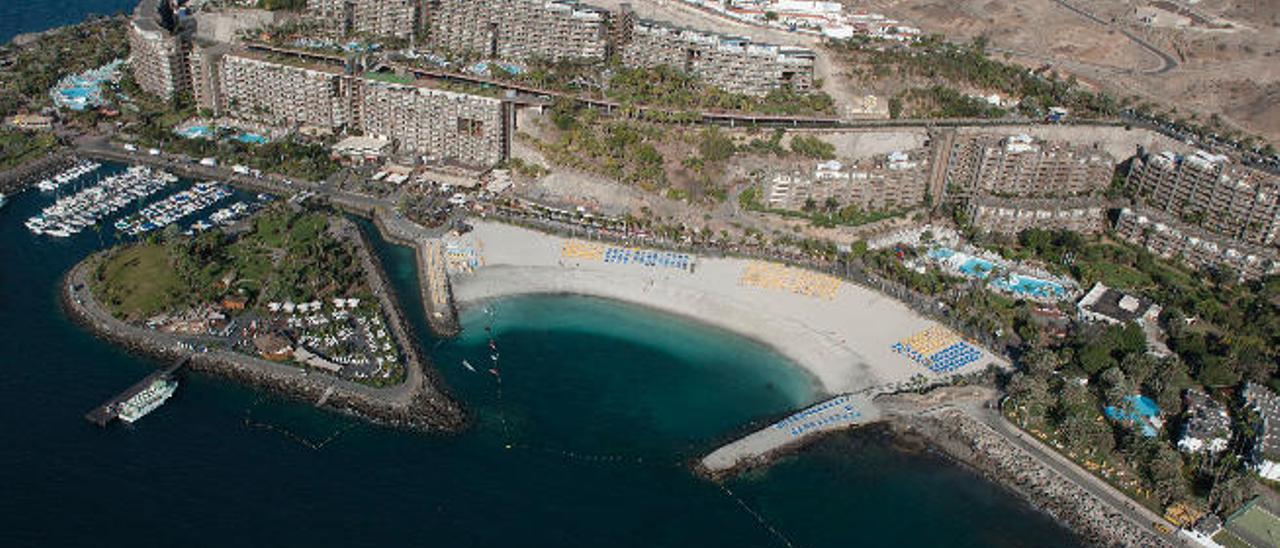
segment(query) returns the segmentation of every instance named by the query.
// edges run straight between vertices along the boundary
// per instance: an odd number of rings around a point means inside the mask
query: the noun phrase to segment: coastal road
[[[1090,473],[1039,440],[1025,433],[1005,419],[997,408],[983,404],[959,407],[962,411],[985,424],[1017,446],[1021,448],[1062,476],[1082,487],[1107,504],[1116,512],[1145,530],[1174,544],[1189,546],[1181,535],[1164,533],[1155,529],[1154,523],[1168,523],[1160,516],[1138,504],[1109,484]]]

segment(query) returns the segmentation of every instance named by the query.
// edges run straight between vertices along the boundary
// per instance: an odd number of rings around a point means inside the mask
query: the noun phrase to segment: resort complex
[[[1139,2],[1138,17],[1103,3],[1016,7],[1081,44],[1043,55],[1005,33],[941,36],[936,13],[1016,20],[1004,7],[877,2],[891,17],[848,2],[751,0],[141,0],[132,13],[18,38],[0,49],[0,225],[20,260],[0,264],[0,279],[12,280],[14,351],[49,358],[49,367],[14,377],[22,407],[76,359],[92,364],[155,360],[154,370],[97,367],[64,384],[94,391],[89,423],[126,432],[142,463],[156,443],[189,406],[232,406],[233,438],[285,444],[257,454],[333,468],[324,455],[350,456],[371,486],[397,485],[443,545],[626,545],[607,512],[640,506],[630,525],[707,511],[729,545],[1040,545],[1274,547],[1280,433],[1280,158],[1264,136],[1245,134],[1235,112],[1203,113],[1222,98],[1187,99],[1197,116],[1168,110],[1161,86],[1207,69],[1197,41],[1225,41],[1215,55],[1237,56],[1237,42],[1271,21],[1201,2]],[[516,508],[532,523],[576,523],[564,531],[476,529],[474,508]],[[842,535],[826,536],[790,498],[807,492]],[[345,490],[340,504],[318,496],[302,515],[363,506],[366,489]],[[202,429],[189,429],[211,459],[187,461],[197,472],[230,460]],[[633,534],[638,544],[703,544],[677,529]],[[976,498],[991,527],[936,516]],[[209,398],[225,384],[183,381],[207,373],[255,388],[231,398]],[[601,503],[593,490],[613,482],[635,495]],[[979,474],[918,473],[957,460]],[[440,473],[422,490],[403,462]],[[43,490],[18,482],[18,506],[47,507],[26,492]],[[456,435],[401,441],[397,429]],[[920,489],[875,476],[909,472]],[[131,350],[111,353],[76,328]],[[902,526],[866,522],[891,508]],[[541,480],[573,489],[529,494]],[[88,437],[76,430],[51,436],[57,443]],[[776,463],[779,473],[732,476]],[[89,441],[112,451],[112,433]]]

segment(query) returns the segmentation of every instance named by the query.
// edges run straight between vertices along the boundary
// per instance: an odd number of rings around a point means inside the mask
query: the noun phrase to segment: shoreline
[[[307,369],[274,363],[234,351],[219,349],[194,352],[180,345],[201,344],[198,337],[184,337],[133,326],[114,317],[97,301],[88,284],[91,271],[111,250],[98,252],[76,264],[62,277],[58,300],[67,317],[100,338],[121,346],[131,352],[163,360],[191,356],[190,369],[219,376],[312,404],[324,400],[323,408],[368,420],[372,423],[421,431],[459,432],[466,426],[467,418],[461,406],[443,390],[441,381],[423,357],[416,339],[407,328],[402,312],[390,293],[380,264],[355,225],[345,225],[342,229],[356,232],[351,235],[373,290],[383,306],[390,326],[406,358],[405,380],[393,387],[375,388]]]
[[[696,266],[689,270],[616,264],[562,257],[562,245],[570,239],[501,223],[479,220],[463,239],[484,259],[474,273],[453,275],[453,293],[458,307],[466,309],[491,300],[520,295],[545,294],[571,294],[618,301],[669,314],[706,325],[761,343],[816,379],[819,394],[828,395],[856,392],[874,388],[887,392],[951,382],[954,378],[984,371],[988,364],[1008,368],[1006,360],[981,348],[981,359],[965,368],[951,373],[933,373],[891,349],[893,343],[940,324],[919,314],[888,296],[843,281],[827,299],[779,289],[755,287],[740,282],[742,271],[758,261],[736,258],[695,257]],[[788,273],[811,272],[788,269]]]

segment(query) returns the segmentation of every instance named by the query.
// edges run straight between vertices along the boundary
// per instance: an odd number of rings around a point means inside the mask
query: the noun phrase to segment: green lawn
[[[1223,530],[1211,537],[1213,541],[1227,548],[1251,548],[1248,544],[1237,538],[1229,532],[1225,530]]]
[[[169,263],[165,248],[158,244],[139,244],[124,249],[107,261],[102,267],[96,289],[99,298],[110,307],[116,316],[129,320],[142,320],[166,310],[185,299],[187,289]]]

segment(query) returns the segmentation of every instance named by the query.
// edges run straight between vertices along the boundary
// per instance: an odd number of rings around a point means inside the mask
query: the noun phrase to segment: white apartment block
[[[143,0],[136,8],[128,29],[128,36],[131,52],[131,65],[134,79],[142,90],[166,100],[171,100],[174,96],[190,90],[191,82],[187,64],[187,54],[189,47],[189,33],[179,27],[170,10],[166,12],[170,17],[163,17],[160,10],[169,10],[169,5],[161,0]]]
[[[425,17],[427,29],[426,42],[430,48],[455,54],[518,61],[537,59],[554,61],[573,60],[604,61],[609,55],[610,12],[571,0],[426,0]]]
[[[1150,209],[1132,209],[1126,208],[1121,211],[1115,227],[1116,234],[1128,242],[1144,247],[1153,253],[1165,259],[1180,259],[1198,269],[1210,268],[1221,265],[1230,267],[1238,273],[1241,278],[1254,279],[1280,272],[1280,260],[1274,248],[1237,241],[1182,222],[1163,212]]]
[[[1092,195],[1104,191],[1110,185],[1116,162],[1109,154],[1091,147],[1039,141],[1025,134],[1003,138],[995,136],[982,135],[957,138],[951,151],[946,176],[948,197],[956,201],[982,195],[1012,198],[1061,198]]]
[[[859,163],[847,165],[838,161],[821,162],[810,172],[786,172],[772,174],[764,188],[763,202],[770,208],[793,210],[802,210],[811,200],[818,209],[824,208],[828,200],[834,200],[840,207],[855,206],[865,211],[899,211],[913,208],[924,203],[927,190],[927,161],[921,158],[922,154],[911,155],[900,151]]]
[[[318,65],[302,65],[290,60],[277,59],[253,52],[242,51],[225,55],[222,59],[218,73],[221,101],[225,113],[233,117],[278,127],[299,128],[306,127],[333,131],[346,125],[346,107],[343,97],[343,74],[338,68]]]
[[[630,67],[648,67],[667,66],[700,78],[712,85],[731,92],[763,97],[773,90],[809,91],[812,87],[815,55],[811,50],[751,42],[748,38],[728,36],[711,32],[677,27],[665,23],[625,17],[623,22],[633,26],[618,33],[626,38],[617,45],[623,64]]]
[[[453,163],[468,166],[493,166],[506,158],[506,144],[509,138],[503,102],[497,99],[438,90],[411,84],[403,84],[363,79],[356,84],[354,91],[358,96],[353,101],[353,110],[357,111],[358,126],[366,136],[389,139],[394,142],[399,153],[412,156],[426,163]]]
[[[1237,165],[1224,156],[1211,154],[1201,151],[1184,157],[1167,151],[1157,154],[1140,153],[1132,162],[1126,185],[1148,206],[1167,213],[1189,224],[1196,225],[1223,236],[1249,243],[1266,245],[1275,243],[1280,235],[1280,177]]]
[[[419,19],[420,0],[307,0],[306,15],[327,25],[333,30],[345,35],[360,34],[408,39],[414,36]]]
[[[1065,230],[1088,234],[1100,233],[1105,229],[1107,208],[1102,199],[1090,198],[1050,199],[1026,198],[1020,199],[996,198],[983,196],[968,200],[967,211],[970,224],[977,229],[994,233],[1015,235],[1029,229]]]

